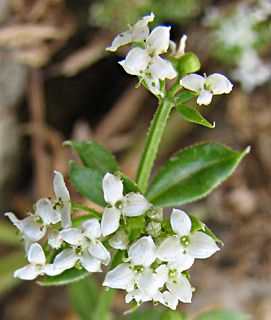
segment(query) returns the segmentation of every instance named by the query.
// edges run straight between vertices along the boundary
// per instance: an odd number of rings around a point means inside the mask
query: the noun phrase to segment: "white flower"
[[[56,171],[55,172],[55,176],[53,184],[54,184],[54,191],[56,196],[56,200],[53,204],[54,213],[56,218],[56,222],[60,221],[59,216],[61,217],[61,224],[63,228],[67,228],[71,227],[72,223],[71,222],[71,205],[69,192],[65,184],[63,176],[60,172]]]
[[[19,269],[14,272],[14,277],[17,277],[24,280],[32,280],[36,278],[37,276],[45,274],[52,276],[58,275],[64,271],[63,269],[55,268],[54,269],[53,264],[48,264],[47,265],[46,260],[42,247],[37,243],[33,243],[30,247],[28,253],[27,258],[30,263],[30,264],[24,267]]]
[[[114,52],[115,51],[121,46],[125,45],[132,42],[140,42],[145,40],[149,34],[149,32],[148,23],[153,21],[155,16],[152,12],[150,15],[147,15],[142,18],[138,20],[134,26],[129,26],[128,25],[129,29],[123,32],[116,37],[113,41],[111,46],[107,48],[106,49],[106,50]]]
[[[187,89],[200,93],[197,99],[197,103],[200,105],[202,104],[206,105],[210,104],[213,95],[217,95],[225,93],[230,93],[233,86],[229,79],[223,75],[218,73],[215,73],[207,77],[204,77],[197,74],[190,74],[186,76],[180,80],[180,84]]]
[[[98,239],[101,235],[100,225],[97,219],[91,219],[84,222],[76,228],[68,228],[61,231],[60,234],[61,238],[73,247],[70,249],[66,249],[60,253],[55,257],[54,264],[55,268],[67,269],[71,268],[79,261],[84,268],[90,272],[97,272],[101,271],[101,263],[108,265],[110,261],[110,255],[108,251]]]
[[[118,229],[120,217],[121,215],[130,217],[142,215],[150,208],[151,204],[147,201],[143,195],[135,193],[130,193],[123,197],[123,186],[122,181],[115,176],[107,172],[103,179],[102,183],[105,201],[108,203],[108,206],[106,207],[102,216],[101,227],[102,236],[106,236],[113,233]]]
[[[156,27],[146,39],[146,49],[136,47],[130,50],[125,60],[119,62],[123,67],[127,73],[139,76],[145,81],[151,92],[155,94],[163,96],[164,94],[160,89],[160,84],[159,80],[172,79],[176,77],[177,73],[170,62],[160,57],[159,55],[165,53],[169,47],[170,41],[169,37],[170,27]]]
[[[176,235],[166,238],[161,244],[158,249],[157,254],[158,258],[163,261],[169,261],[169,267],[172,269],[176,269],[180,272],[187,269],[191,267],[193,263],[195,258],[203,259],[209,257],[217,251],[220,250],[215,241],[211,237],[204,233],[200,231],[196,231],[193,233],[191,233],[192,223],[190,218],[183,210],[173,209],[170,220],[172,228]]]
[[[128,251],[128,257],[129,263],[124,263],[120,264],[115,268],[107,273],[104,281],[103,286],[119,289],[123,289],[129,292],[133,291],[137,287],[143,296],[142,298],[143,300],[145,295],[149,296],[156,292],[164,283],[161,283],[158,276],[155,280],[157,281],[152,281],[155,276],[150,266],[156,259],[156,247],[151,237],[150,236],[146,237],[142,237],[131,246]]]

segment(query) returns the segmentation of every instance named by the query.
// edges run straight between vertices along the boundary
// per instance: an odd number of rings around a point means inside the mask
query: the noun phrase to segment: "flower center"
[[[183,236],[180,240],[181,244],[186,247],[190,244],[190,240],[188,236]]]

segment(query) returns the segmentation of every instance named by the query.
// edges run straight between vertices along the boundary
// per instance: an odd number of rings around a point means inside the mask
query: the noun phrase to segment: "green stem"
[[[151,172],[158,149],[159,145],[166,123],[168,117],[173,106],[172,102],[164,98],[160,103],[152,121],[148,134],[147,139],[141,158],[139,166],[137,173],[136,181],[139,187],[143,194],[145,193]]]

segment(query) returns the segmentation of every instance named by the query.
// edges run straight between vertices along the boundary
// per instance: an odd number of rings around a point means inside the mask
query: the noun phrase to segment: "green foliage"
[[[101,173],[91,169],[83,167],[79,165],[72,160],[70,163],[70,177],[73,184],[76,189],[83,195],[89,199],[103,207],[106,206],[103,195],[102,184],[103,175]]]
[[[106,205],[103,197],[102,184],[102,180],[106,172],[113,173],[118,170],[118,166],[116,161],[113,155],[106,149],[98,143],[93,141],[69,141],[64,144],[71,146],[75,151],[85,167],[80,166],[76,162],[72,161],[70,163],[70,174],[71,180],[76,189],[86,197],[96,203],[102,206]]]
[[[217,310],[215,311],[210,311],[202,314],[195,319],[196,320],[239,320],[248,320],[252,318],[248,315],[242,314],[238,312],[230,310]]]
[[[240,153],[232,150],[222,145],[214,143],[203,143],[183,150],[174,155],[161,169],[158,173],[147,191],[146,196],[149,201],[155,205],[164,207],[169,206],[175,206],[194,201],[206,196],[210,192],[230,175],[244,156],[249,152],[249,148]]]
[[[99,297],[96,293],[99,291],[94,279],[90,276],[79,281],[75,282],[68,286],[68,292],[69,300],[75,312],[79,315],[82,320],[92,320],[93,311],[98,303]]]
[[[109,308],[111,304],[114,292],[115,291],[111,289],[107,291],[101,289],[99,290],[93,278],[89,277],[74,283],[69,286],[68,292],[70,301],[74,309],[79,316],[83,320],[101,320],[99,319],[107,320],[112,319],[111,313]]]
[[[75,267],[72,268],[67,270],[66,270],[62,273],[56,276],[46,276],[45,280],[43,281],[38,281],[38,284],[42,286],[55,286],[66,285],[79,280],[86,277],[89,273],[87,270],[83,269],[80,270]]]
[[[114,174],[122,179],[123,185],[124,190],[123,191],[124,195],[125,195],[131,192],[136,192],[134,193],[140,192],[140,190],[136,183],[130,178],[123,174],[122,172],[118,171]]]
[[[199,124],[205,126],[209,128],[214,128],[215,126],[215,124],[211,125],[207,120],[203,118],[201,114],[195,109],[192,107],[183,104],[179,104],[175,106],[179,114],[186,120],[193,123]]]
[[[104,176],[106,172],[113,173],[118,170],[118,166],[116,161],[114,157],[110,152],[97,142],[93,141],[69,141],[64,144],[71,146],[75,151],[84,165],[86,167],[101,173]]]

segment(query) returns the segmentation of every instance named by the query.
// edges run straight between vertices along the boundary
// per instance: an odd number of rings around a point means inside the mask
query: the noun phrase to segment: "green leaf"
[[[215,126],[215,122],[212,126],[206,119],[205,120],[202,116],[197,110],[192,107],[183,104],[179,104],[175,106],[179,114],[186,120],[193,123],[199,124],[205,126],[209,128],[214,128]]]
[[[91,168],[86,168],[82,167],[72,160],[70,163],[70,177],[73,184],[76,189],[82,194],[89,199],[103,207],[106,206],[103,195],[102,184],[103,174],[95,170],[89,169]]]
[[[181,104],[199,95],[199,93],[193,91],[187,90],[184,91],[180,94],[179,95],[177,98],[176,103]]]
[[[73,203],[72,204],[72,210],[79,210],[84,212],[88,212],[90,214],[87,214],[80,216],[75,217],[72,221],[73,225],[73,227],[77,226],[82,222],[86,220],[95,218],[99,220],[100,222],[102,214],[102,213],[95,210],[91,208],[89,208],[85,206]]]
[[[104,176],[107,171],[113,173],[118,170],[118,166],[116,161],[114,157],[110,152],[97,142],[91,141],[68,141],[64,144],[71,146],[75,151],[81,160],[85,167],[100,172]]]
[[[209,193],[230,175],[244,156],[250,151],[249,147],[244,151],[239,153],[217,143],[202,143],[183,150],[174,155],[160,170],[152,182],[146,194],[146,198],[155,205],[164,207],[169,206],[177,206],[186,203],[198,200],[205,196]]]
[[[238,320],[248,320],[252,318],[248,315],[242,314],[238,312],[229,310],[218,310],[214,311],[206,312],[198,316],[195,320]]]
[[[205,224],[195,217],[196,216],[189,215],[190,218],[192,223],[191,233],[195,232],[199,230],[204,230],[205,228]]]
[[[118,176],[122,180],[124,189],[124,195],[125,195],[131,192],[136,192],[134,193],[140,192],[140,190],[136,183],[130,178],[123,174],[122,172],[118,171],[114,173],[116,174],[114,175]]]
[[[78,314],[82,320],[94,320],[93,315],[93,311],[97,305],[99,299],[99,295],[97,294],[98,290],[97,286],[93,278],[88,277],[79,281],[75,282],[68,286],[68,293],[69,299],[74,310]]]
[[[55,286],[66,285],[79,280],[90,274],[87,270],[83,269],[80,270],[74,267],[73,268],[66,270],[62,273],[56,276],[46,276],[45,280],[43,281],[38,281],[38,284],[42,286]]]
[[[106,320],[110,320],[112,319],[112,315],[110,311],[113,298],[116,292],[116,290],[114,290],[110,288],[111,289],[106,290],[104,289],[99,296],[98,303],[95,309],[94,315],[93,318],[95,320],[99,320],[101,319]]]

